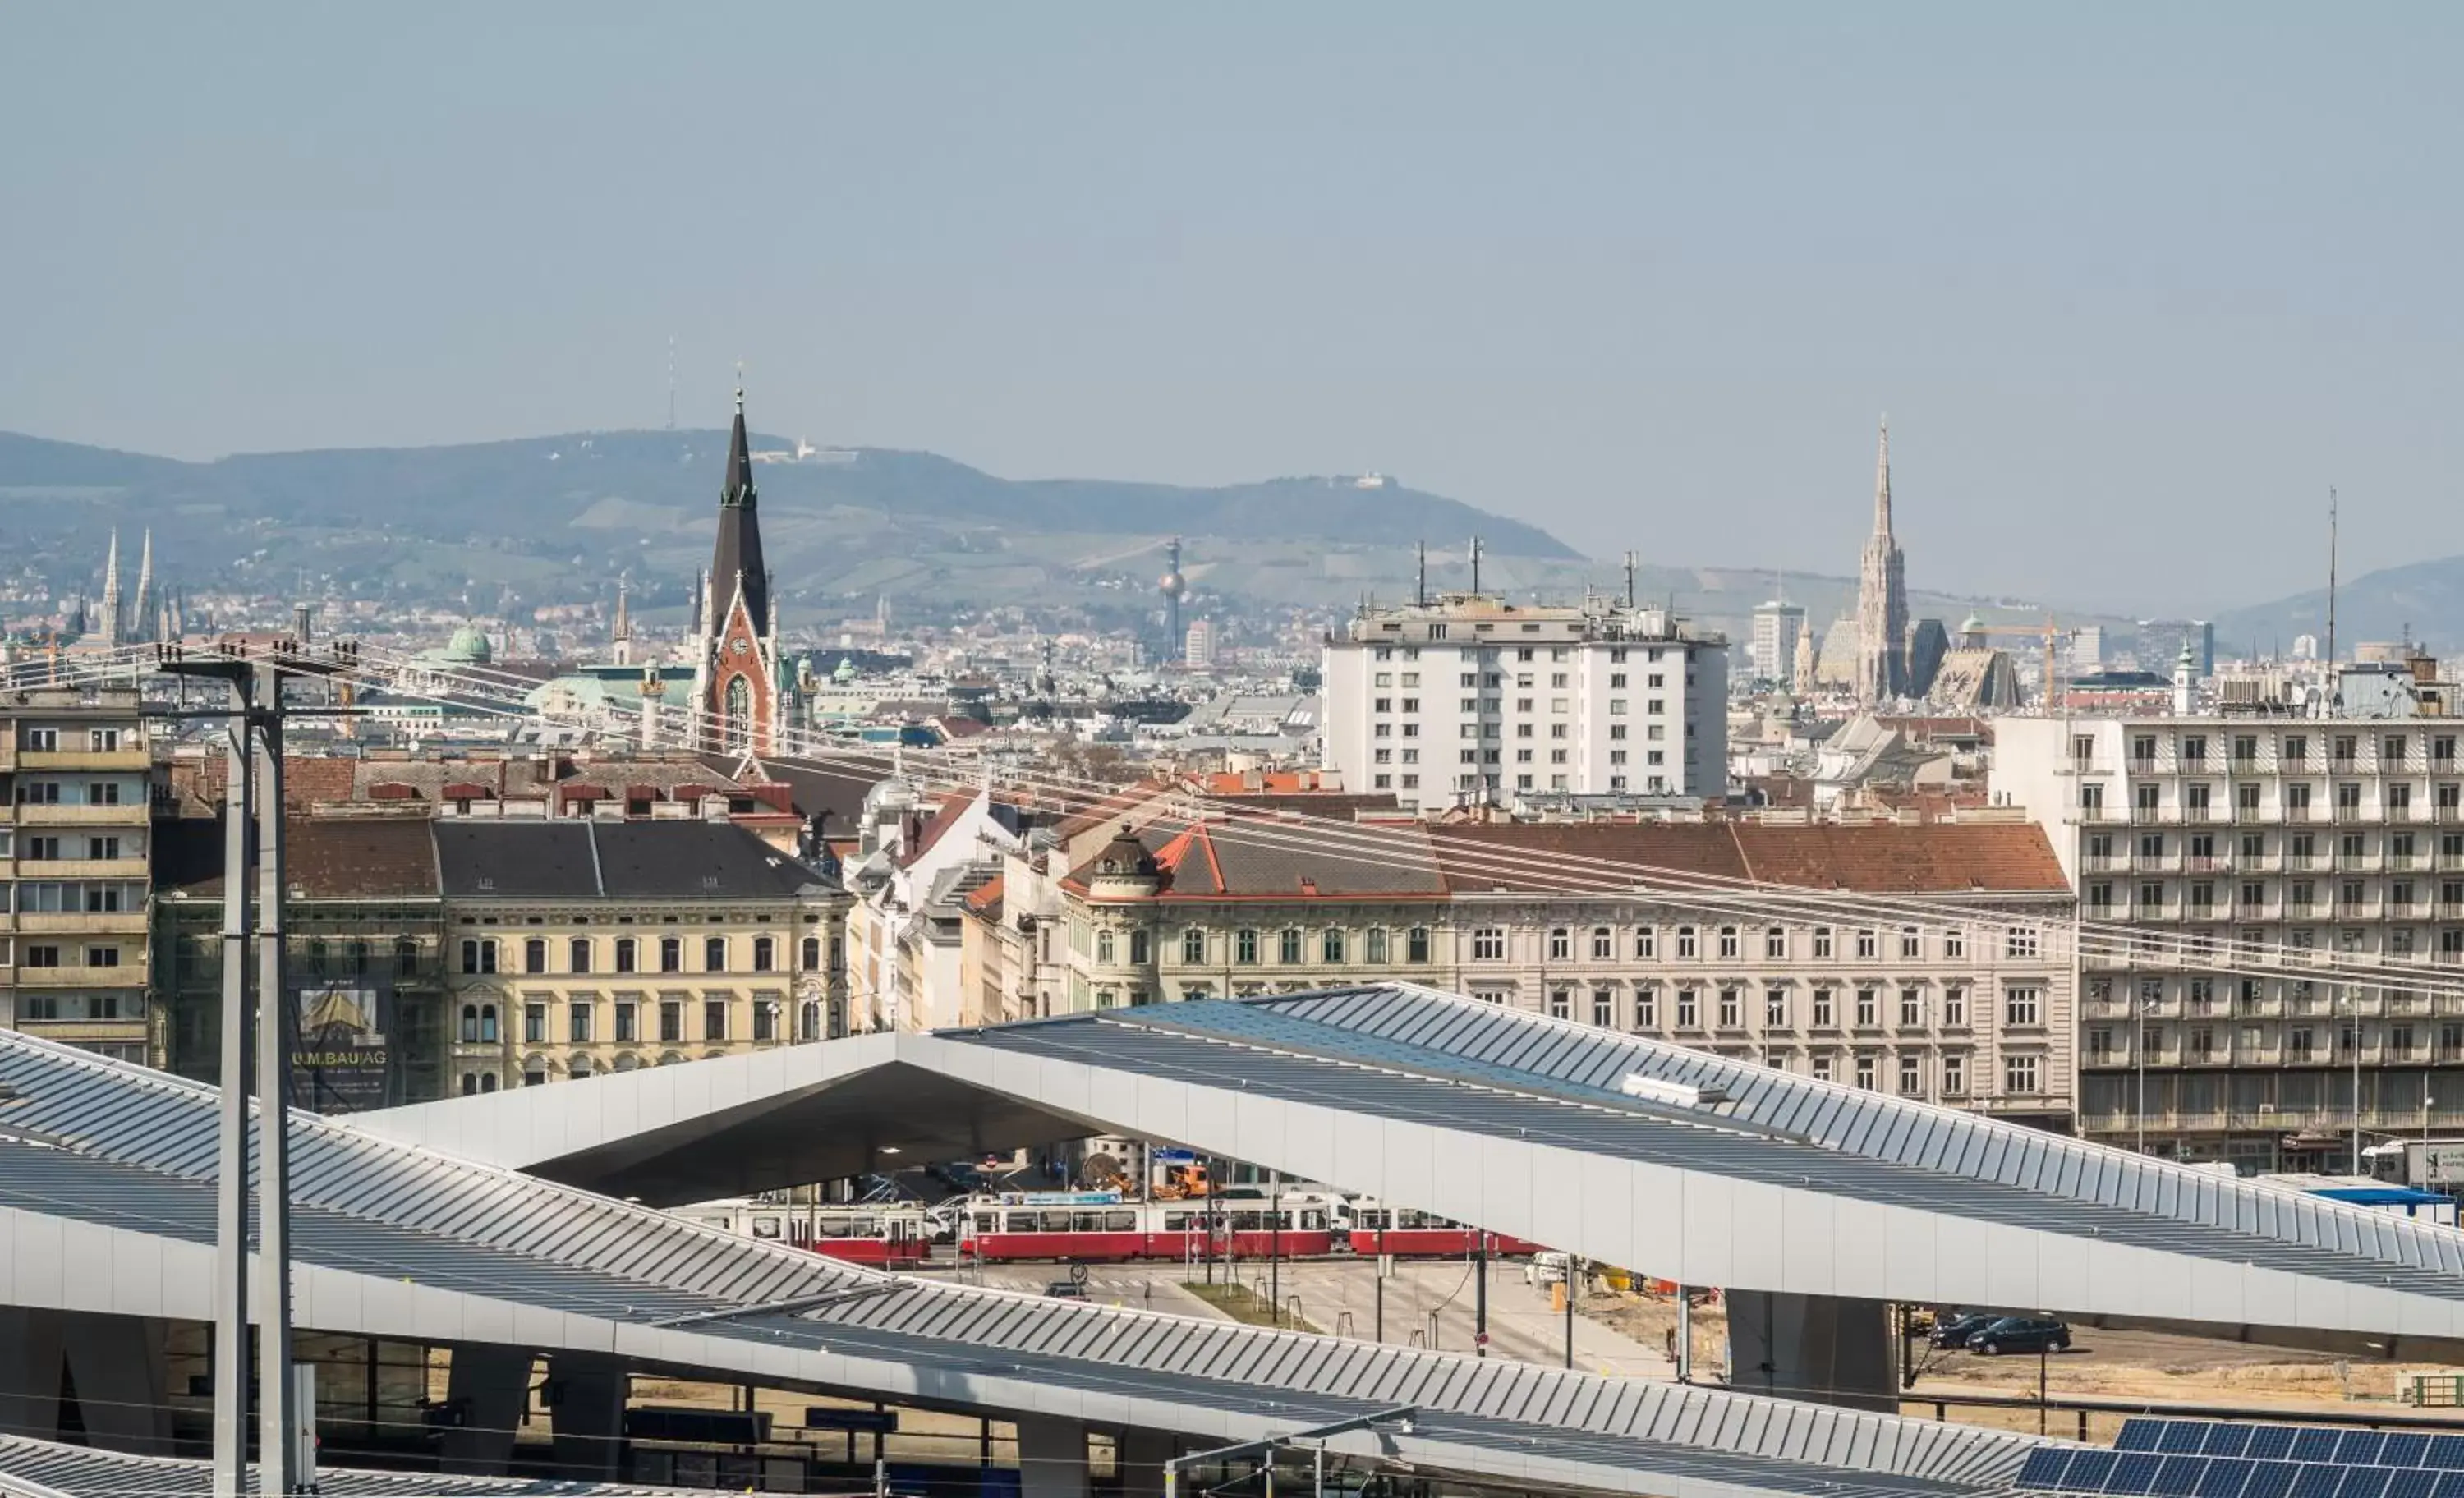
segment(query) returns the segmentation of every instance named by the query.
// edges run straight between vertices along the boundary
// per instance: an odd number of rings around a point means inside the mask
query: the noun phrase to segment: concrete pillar
[[[87,1443],[96,1448],[143,1455],[172,1455],[166,1325],[158,1319],[13,1308],[0,1310],[0,1431],[56,1440],[62,1428],[64,1371],[74,1394]]]
[[[1085,1423],[1062,1418],[1021,1415],[1017,1421],[1020,1458],[1022,1498],[1089,1498]]]
[[[1743,1392],[1866,1410],[1896,1412],[1898,1394],[1887,1303],[1881,1300],[1732,1290],[1727,1297],[1730,1356],[1730,1388]]]
[[[629,1391],[629,1377],[625,1365],[609,1358],[579,1354],[557,1354],[549,1359],[548,1399],[552,1420],[554,1456],[560,1478],[612,1482],[621,1475],[625,1414]]]
[[[1165,1490],[1163,1464],[1177,1454],[1177,1441],[1172,1432],[1131,1427],[1122,1433],[1117,1450],[1120,1489],[1125,1498],[1160,1498]]]
[[[464,1475],[500,1476],[506,1474],[517,1430],[525,1413],[534,1358],[529,1350],[460,1343],[451,1348],[447,1400],[449,1422],[443,1427],[440,1470]]]

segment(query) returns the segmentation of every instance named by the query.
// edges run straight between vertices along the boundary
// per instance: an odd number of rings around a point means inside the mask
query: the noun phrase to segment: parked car
[[[1970,1334],[1967,1343],[1968,1349],[1991,1357],[2008,1352],[2025,1353],[2060,1352],[2069,1349],[2071,1340],[2069,1327],[2059,1320],[2015,1317],[2003,1317]]]
[[[1085,1284],[1071,1281],[1056,1281],[1047,1283],[1046,1297],[1084,1300],[1089,1298]]]
[[[1928,1344],[1935,1349],[1957,1350],[1967,1348],[1969,1336],[2002,1318],[1991,1314],[1966,1313],[1962,1314],[1938,1314],[1928,1337]]]

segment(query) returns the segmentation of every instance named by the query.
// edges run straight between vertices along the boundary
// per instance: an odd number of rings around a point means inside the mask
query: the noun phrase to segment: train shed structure
[[[2464,1233],[1951,1110],[1399,983],[1250,999],[1187,1002],[966,1030],[878,1034],[738,1058],[362,1115],[361,1130],[612,1194],[669,1203],[1091,1135],[1142,1137],[1329,1183],[1683,1284],[1723,1287],[1730,1295],[1741,1386],[1882,1406],[1894,1396],[1883,1312],[1889,1302],[2003,1308],[2381,1357],[2464,1358]]]

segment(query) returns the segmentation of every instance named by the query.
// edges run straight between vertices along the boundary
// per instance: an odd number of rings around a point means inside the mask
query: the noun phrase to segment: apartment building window
[[[1922,1097],[1924,1092],[1923,1080],[1923,1064],[1921,1058],[1914,1056],[1902,1056],[1899,1065],[1899,1089],[1901,1095],[1908,1097]]]
[[[1834,957],[1834,939],[1832,928],[1826,926],[1815,928],[1813,934],[1813,955],[1815,960],[1828,960]]]
[[[1965,956],[1965,933],[1960,927],[1946,928],[1943,936],[1944,949],[1943,955],[1947,959],[1963,959]]]
[[[1415,927],[1408,931],[1406,940],[1406,962],[1413,964],[1425,964],[1430,961],[1431,945],[1429,929],[1424,927]]]
[[[1182,933],[1180,948],[1180,960],[1187,965],[1201,965],[1205,958],[1205,933],[1201,927],[1189,927]],[[1383,933],[1372,931],[1373,960]]]
[[[1765,997],[1765,1028],[1771,1030],[1786,1029],[1789,1025],[1789,990],[1784,986],[1775,985],[1767,987]]]
[[[574,1001],[569,1005],[569,1044],[585,1044],[591,1042],[595,1004],[584,1001]]]
[[[1304,959],[1304,944],[1302,932],[1297,928],[1286,928],[1279,933],[1278,941],[1279,962],[1286,965],[1300,964]]]
[[[681,1001],[669,1000],[661,1002],[659,1008],[659,1040],[663,1043],[681,1043],[683,1038],[683,1004]]]
[[[1341,928],[1328,928],[1321,933],[1321,960],[1328,964],[1342,964],[1345,960],[1346,934]]]
[[[1743,990],[1725,986],[1718,992],[1718,1022],[1720,1028],[1734,1029],[1742,1026],[1742,1013]]]
[[[1560,988],[1550,991],[1548,1002],[1548,1013],[1551,1018],[1558,1020],[1570,1020],[1572,1014],[1573,993],[1571,989]]]
[[[1613,928],[1600,926],[1593,929],[1591,936],[1591,956],[1595,960],[1613,959],[1615,951],[1615,936]]]
[[[1902,959],[1920,959],[1923,956],[1923,938],[1919,928],[1911,926],[1903,928],[1900,934],[1899,953]]]
[[[2092,914],[2101,916],[2110,914],[2113,903],[2113,884],[2109,881],[2092,881],[2086,887],[2087,903]]]
[[[1827,1055],[1815,1055],[1811,1060],[1811,1074],[1814,1079],[1823,1082],[1831,1082],[1834,1076],[1834,1059]]]
[[[1967,1090],[1967,1058],[1964,1054],[1950,1053],[1942,1057],[1942,1094],[1947,1097],[1964,1096]]]
[[[2005,955],[2007,959],[2034,959],[2039,955],[2040,937],[2038,931],[2034,927],[2014,926],[2006,931]]]
[[[676,936],[666,936],[659,939],[659,970],[664,973],[677,973],[683,970],[681,938]]]
[[[2182,758],[2186,765],[2193,767],[2204,767],[2207,758],[2207,740],[2204,735],[2190,735],[2183,738],[2181,750]]]
[[[2441,1024],[2438,1036],[2438,1054],[2436,1059],[2445,1062],[2451,1062],[2464,1058],[2464,1024],[2450,1023]]]
[[[1650,960],[1656,958],[1656,927],[1643,926],[1634,929],[1633,957],[1639,960]]]
[[[614,1024],[613,1039],[620,1044],[634,1044],[639,1038],[637,1031],[637,1002],[629,1000],[620,1000],[613,1004]]]
[[[28,945],[24,948],[20,965],[30,968],[55,968],[63,965],[61,958],[61,948],[53,944]]]
[[[1720,958],[1725,960],[1736,960],[1740,956],[1740,939],[1738,928],[1731,926],[1723,926],[1718,931],[1718,948]]]
[[[1855,1059],[1855,1087],[1864,1090],[1874,1090],[1876,1084],[1876,1058],[1868,1054],[1859,1054]]]
[[[777,1040],[777,1020],[779,1005],[774,1002],[757,1000],[753,1006],[753,1040],[759,1044]],[[1132,1003],[1138,1003],[1141,996],[1133,990]]]
[[[1595,1026],[1604,1028],[1615,1027],[1615,990],[1607,988],[1595,988],[1592,993],[1591,1022]]]
[[[1259,961],[1259,933],[1253,929],[1242,929],[1235,932],[1234,948],[1234,958],[1237,964],[1253,965]]]
[[[1903,986],[1900,991],[1900,1024],[1904,1027],[1922,1026],[1925,1023],[1925,1001],[1923,988],[1916,986]]]
[[[2005,1075],[2005,1091],[2011,1095],[2023,1096],[2035,1095],[2041,1091],[2041,1058],[2035,1055],[2011,1055],[2004,1058]]]
[[[1812,992],[1810,1021],[1812,1027],[1818,1029],[1834,1028],[1836,1022],[1834,990],[1828,987],[1816,987]]]
[[[2305,782],[2295,782],[2284,785],[2282,793],[2286,816],[2294,821],[2307,818],[2311,805],[2311,786]]]
[[[638,967],[638,949],[636,937],[621,937],[615,941],[615,971],[620,974],[634,973]]]
[[[461,971],[468,975],[494,974],[498,971],[496,941],[492,938],[466,938],[461,943]]]
[[[58,861],[62,860],[61,840],[58,836],[28,836],[22,840],[20,858],[26,861]]]
[[[2103,810],[2103,786],[2101,782],[2087,782],[2079,785],[2079,804],[2086,820],[2095,820]]]
[[[2042,989],[2035,984],[2014,984],[2005,987],[2004,1022],[2007,1026],[2031,1027],[2042,1024]]]
[[[2414,1026],[2409,1024],[2397,1024],[2389,1026],[2386,1033],[2385,1047],[2386,1059],[2407,1060],[2411,1058],[2414,1049],[2416,1035]]]
[[[2153,769],[2157,756],[2157,738],[2152,735],[2134,735],[2130,741],[2130,756],[2133,770],[2144,772]]]
[[[704,1038],[706,1042],[722,1042],[728,1039],[728,1023],[729,1003],[723,1000],[706,1000],[703,1004],[704,1025]]]
[[[2335,804],[2339,816],[2348,818],[2358,815],[2361,800],[2361,788],[2358,782],[2339,782],[2335,788]]]
[[[548,1020],[548,1005],[542,1002],[532,1002],[524,1004],[524,1041],[528,1044],[542,1044],[546,1042]]]
[[[568,940],[568,967],[570,972],[576,974],[589,974],[592,970],[592,943],[588,937],[575,937]]]
[[[1678,959],[1691,959],[1697,958],[1699,953],[1695,929],[1690,926],[1677,927],[1675,956]]]
[[[1786,928],[1774,926],[1767,929],[1765,936],[1765,956],[1768,960],[1781,960],[1786,958],[1788,944]]]
[[[1880,989],[1871,987],[1859,987],[1855,992],[1855,1024],[1862,1029],[1879,1026]]]
[[[1506,956],[1506,933],[1503,927],[1485,926],[1474,929],[1473,937],[1473,957],[1475,960],[1489,961],[1502,961]]]
[[[1657,1013],[1658,989],[1654,986],[1645,985],[1638,988],[1636,994],[1634,1025],[1639,1030],[1657,1028],[1658,1024]]]
[[[548,946],[545,938],[532,937],[524,941],[524,973],[542,974],[547,971],[547,956]]]
[[[1857,935],[1856,957],[1861,960],[1872,960],[1877,958],[1879,954],[1879,935],[1871,928],[1859,930]]]
[[[24,729],[20,747],[28,752],[42,753],[57,752],[58,729],[45,727]]]
[[[1678,1029],[1699,1029],[1699,991],[1689,986],[1676,989],[1675,1002],[1675,1024]]]
[[[1572,939],[1570,928],[1556,927],[1551,929],[1548,938],[1548,956],[1552,960],[1567,960],[1572,958]]]
[[[2102,1065],[2111,1063],[2113,1053],[2113,1030],[2108,1026],[2096,1026],[2089,1030],[2086,1037],[2086,1060],[2093,1065]]]

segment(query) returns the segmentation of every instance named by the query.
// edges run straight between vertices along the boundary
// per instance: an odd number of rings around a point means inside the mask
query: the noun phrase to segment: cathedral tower
[[[693,709],[700,720],[695,738],[713,749],[738,754],[775,753],[784,720],[785,676],[779,654],[769,576],[763,560],[742,389],[740,382],[719,504],[717,535],[702,609]]]
[[[1908,624],[1903,558],[1893,534],[1887,417],[1880,429],[1873,532],[1862,551],[1858,616],[1859,650],[1856,688],[1859,702],[1872,705],[1908,694],[1906,653]]]

